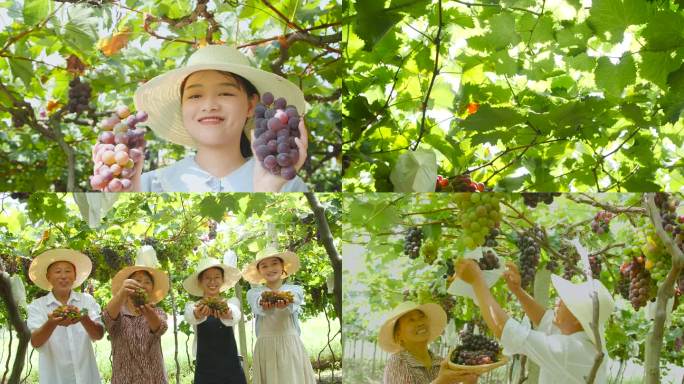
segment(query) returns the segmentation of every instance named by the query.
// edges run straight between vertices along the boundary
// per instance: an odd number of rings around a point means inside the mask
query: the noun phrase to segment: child
[[[591,372],[597,352],[597,341],[591,327],[593,320],[593,307],[592,294],[596,294],[598,301],[598,332],[605,357],[596,374],[595,383],[608,383],[607,354],[604,336],[606,324],[614,308],[614,302],[608,290],[598,281],[576,284],[552,274],[552,283],[558,294],[559,300],[555,311],[547,310],[522,289],[519,272],[515,264],[509,262],[504,277],[510,290],[519,300],[528,318],[538,329],[532,330],[528,321],[520,322],[510,317],[494,299],[475,260],[463,260],[456,265],[456,276],[472,286],[476,296],[476,301],[488,326],[509,354],[523,354],[540,367],[539,382],[561,384],[584,383]]]
[[[40,254],[30,263],[29,278],[39,287],[50,292],[46,295],[34,300],[28,307],[28,316],[27,325],[31,332],[31,345],[39,351],[39,380],[41,384],[58,383],[97,383],[101,382],[91,341],[102,339],[104,331],[100,316],[100,308],[94,298],[86,293],[76,292],[72,290],[81,285],[90,274],[92,267],[90,259],[82,253],[69,249],[53,249]],[[55,309],[66,305],[73,306],[72,313],[68,318],[64,313],[55,313]]]
[[[240,318],[239,302],[235,297],[227,301],[220,297],[220,293],[234,286],[241,276],[238,269],[221,263],[215,258],[205,258],[200,261],[195,272],[184,280],[183,286],[190,294],[226,304],[225,310],[210,308],[205,301],[188,302],[185,308],[185,320],[192,326],[196,336],[193,342],[193,354],[196,358],[194,384],[246,384],[246,378],[238,357],[238,352],[233,330],[233,326]]]
[[[279,252],[272,248],[266,248],[257,255],[256,259],[243,269],[243,278],[253,284],[266,284],[250,289],[247,293],[247,299],[256,320],[255,326],[257,339],[254,349],[253,362],[253,384],[316,384],[314,372],[307,353],[299,336],[301,332],[298,317],[303,301],[304,290],[300,286],[283,284],[283,280],[299,269],[299,258],[290,251]],[[272,291],[288,291],[294,296],[294,301],[288,304],[284,301],[279,301],[274,304],[263,300],[262,293]]]
[[[250,141],[253,115],[261,93],[270,92],[277,97],[284,97],[288,103],[295,106],[300,113],[304,113],[306,104],[302,92],[295,85],[276,75],[254,68],[245,56],[237,50],[226,46],[210,45],[196,51],[189,59],[185,67],[176,69],[154,78],[140,87],[135,94],[136,109],[149,113],[148,124],[158,136],[174,143],[197,149],[196,153],[170,166],[147,172],[140,177],[142,162],[138,162],[137,173],[132,180],[134,190],[148,192],[307,192],[307,187],[298,176],[289,181],[280,176],[273,175],[253,158]],[[301,168],[307,156],[307,134],[302,119],[299,126],[301,138],[295,138],[300,158],[293,161],[297,170]]]
[[[111,384],[143,383],[150,384],[166,384],[167,382],[161,345],[161,337],[167,330],[166,314],[160,308],[154,307],[167,295],[169,288],[169,280],[167,274],[156,267],[157,263],[156,254],[150,246],[144,246],[138,253],[135,265],[124,268],[116,274],[112,280],[112,291],[114,295],[103,314],[104,322],[111,339],[113,359]]]

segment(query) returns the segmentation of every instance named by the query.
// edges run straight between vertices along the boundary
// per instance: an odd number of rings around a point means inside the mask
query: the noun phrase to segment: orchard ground
[[[312,363],[316,368],[319,351],[326,349],[321,355],[321,361],[329,361],[331,356],[330,351],[326,345],[327,341],[328,327],[324,313],[316,317],[302,323],[302,333],[301,337]],[[186,344],[188,353],[192,355],[192,336],[188,337],[183,333],[178,331],[178,359],[181,369],[181,384],[191,384],[193,380],[193,373],[190,368],[186,351]],[[95,343],[94,347],[100,373],[103,379],[103,384],[111,382],[111,366],[110,359],[111,345],[106,337]],[[175,383],[174,339],[173,328],[173,321],[170,316],[168,320],[170,329],[162,336],[162,349],[164,354],[166,370],[168,374],[169,383]],[[25,383],[38,383],[38,352],[29,347],[28,356],[32,353],[30,365],[31,371]],[[0,330],[0,341],[2,345],[0,352],[0,359],[4,364],[8,351],[9,339],[6,327]],[[252,328],[253,322],[249,321],[245,323],[248,349],[254,344]],[[338,364],[341,356],[341,349],[338,335],[331,344]],[[331,369],[323,369],[321,373],[320,383],[331,383]],[[330,336],[334,335],[339,329],[339,321],[331,319],[330,324],[331,329]],[[338,368],[335,372],[335,383],[340,383],[341,373]],[[21,378],[24,378],[29,369],[28,360]],[[235,329],[236,340],[239,348],[239,332]],[[247,359],[251,364],[251,349],[247,355]],[[12,351],[17,340],[14,334],[14,336]],[[182,313],[178,319],[180,325]],[[317,379],[319,377],[316,370]]]

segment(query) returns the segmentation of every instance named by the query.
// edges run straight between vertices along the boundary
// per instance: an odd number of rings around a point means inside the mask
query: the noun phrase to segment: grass
[[[301,324],[302,333],[301,338],[313,364],[317,361],[319,352],[325,348],[325,350],[321,355],[321,359],[329,359],[331,355],[330,351],[326,348],[328,328],[325,316],[322,314]],[[178,335],[178,358],[180,366],[180,382],[184,384],[192,384],[193,375],[187,355],[192,355],[192,336],[188,337],[179,330]],[[170,330],[162,336],[162,350],[164,354],[166,370],[169,378],[169,383],[175,383],[176,367],[174,357],[175,349],[174,345],[173,320],[168,318]],[[111,380],[111,365],[110,361],[111,345],[106,337],[94,344],[95,354],[99,370],[105,384]],[[9,337],[6,328],[0,331],[0,364],[4,367],[8,352]],[[38,383],[38,352],[34,351],[31,360],[32,368],[26,383]],[[247,348],[246,361],[251,364],[251,351],[253,343],[252,321],[245,323],[247,342]],[[341,356],[341,347],[338,335],[331,344],[336,359],[339,360]],[[330,320],[331,337],[339,330],[339,322]],[[27,360],[22,378],[29,372],[29,365]],[[235,329],[236,340],[239,349],[239,334],[236,326]],[[15,333],[12,348],[14,353],[17,341]],[[330,369],[321,376],[330,377]],[[336,378],[341,377],[338,369],[335,373]],[[177,319],[180,325],[182,316]],[[32,350],[29,346],[28,357]],[[12,363],[13,358],[10,362],[10,368]]]

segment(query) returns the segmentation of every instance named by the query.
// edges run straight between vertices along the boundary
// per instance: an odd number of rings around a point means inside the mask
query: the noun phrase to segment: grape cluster
[[[491,270],[498,269],[500,266],[499,260],[495,253],[491,250],[486,250],[488,251],[483,251],[483,256],[478,260],[479,268],[482,270]]]
[[[452,363],[463,365],[481,365],[490,364],[496,362],[500,353],[501,349],[498,343],[494,340],[480,334],[473,334],[470,329],[460,332],[461,344],[453,350],[450,359]]]
[[[208,297],[201,299],[199,303],[206,306],[210,309],[220,313],[226,312],[228,309],[227,303],[219,297]]]
[[[71,305],[60,305],[52,312],[53,316],[64,319],[75,320],[87,314],[87,309],[82,309],[82,310],[75,306]]]
[[[460,211],[458,218],[459,223],[461,227],[463,236],[463,243],[467,249],[473,249],[485,243],[485,238],[489,236],[492,228],[498,228],[501,220],[500,205],[500,198],[498,194],[492,193],[459,193],[453,195],[457,206]]]
[[[518,237],[517,246],[520,250],[519,265],[518,265],[521,277],[521,286],[526,287],[533,281],[540,258],[541,249],[535,240],[535,238],[543,239],[544,233],[539,227],[535,226]]]
[[[571,246],[562,246],[560,253],[564,256],[562,260],[563,266],[563,277],[568,280],[571,280],[572,277],[582,272],[579,267],[580,257],[575,248]]]
[[[643,243],[640,250],[643,255],[646,259],[644,265],[649,272],[652,279],[659,281],[663,280],[666,276],[670,268],[671,262],[671,256],[655,231],[653,226],[646,227],[645,240],[642,239]]]
[[[288,180],[293,179],[296,175],[295,165],[300,157],[299,151],[294,139],[300,137],[299,127],[300,117],[295,106],[287,105],[287,101],[282,97],[274,100],[273,93],[267,92],[262,95],[261,103],[256,105],[255,114],[255,139],[253,145],[256,157],[267,170],[274,175],[279,175]]]
[[[457,175],[451,178],[445,178],[440,175],[437,178],[435,192],[484,192],[486,188],[485,184],[476,182],[471,179],[469,174],[460,174],[462,175]]]
[[[143,160],[144,155],[145,141],[144,137],[145,129],[136,125],[147,120],[147,113],[140,111],[132,115],[127,107],[123,106],[117,108],[115,113],[101,123],[102,132],[98,135],[98,142],[92,148],[92,158],[94,162],[94,173],[90,178],[90,184],[93,189],[109,192],[131,191],[132,186],[132,178],[135,174],[135,166]]]
[[[275,304],[280,301],[282,301],[289,304],[294,302],[294,297],[292,293],[288,291],[264,291],[261,296],[261,303],[268,303]]]
[[[630,278],[629,299],[634,309],[637,310],[641,307],[645,306],[650,298],[652,282],[649,271],[645,267],[643,263],[643,258],[635,258],[629,267]]]
[[[601,260],[599,256],[597,255],[590,255],[589,258],[589,262],[592,274],[593,279],[599,279],[602,267],[601,266]]]
[[[541,202],[548,205],[552,204],[555,196],[560,196],[562,193],[522,193],[524,204],[529,207],[534,208]]]
[[[421,228],[417,227],[410,227],[407,232],[405,239],[404,246],[404,254],[407,255],[412,259],[416,259],[420,254],[421,245],[423,237],[423,233]]]
[[[439,247],[438,243],[434,240],[428,240],[420,247],[421,251],[424,261],[428,264],[432,264],[436,260],[438,253]]]
[[[13,192],[9,194],[11,198],[16,200],[25,201],[29,198],[30,194],[29,192]]]
[[[666,193],[656,193],[655,198],[655,202],[659,209],[661,219],[663,223],[663,228],[674,237],[675,242],[680,249],[684,250],[684,216],[677,216],[676,212],[679,202],[674,196]]]
[[[120,269],[121,265],[121,260],[118,255],[116,251],[109,247],[102,247],[101,252],[107,265],[109,266],[111,270],[116,270]]]
[[[498,244],[496,237],[502,232],[497,228],[495,227],[490,230],[489,234],[485,237],[485,241],[484,245],[488,247],[496,247]]]
[[[69,100],[67,107],[69,112],[80,114],[90,109],[91,109],[89,103],[91,96],[91,88],[89,84],[81,81],[78,76],[69,82],[70,87],[68,92]]]
[[[609,232],[609,224],[614,216],[614,214],[610,212],[602,210],[597,213],[594,217],[591,223],[591,228],[594,233],[601,235]]]
[[[134,305],[136,306],[140,306],[145,305],[148,301],[148,296],[147,292],[143,289],[141,288],[137,288],[131,295],[131,299]]]
[[[624,262],[621,266],[619,272],[620,272],[620,276],[617,282],[616,287],[616,292],[626,300],[629,300],[630,284],[631,279],[630,274],[631,266],[631,262]]]

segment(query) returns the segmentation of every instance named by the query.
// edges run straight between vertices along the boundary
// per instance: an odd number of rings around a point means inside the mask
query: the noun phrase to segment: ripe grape
[[[541,249],[534,238],[543,239],[544,235],[543,231],[539,227],[535,226],[524,233],[519,235],[517,242],[517,245],[521,253],[520,254],[518,265],[521,277],[521,286],[526,287],[533,281],[540,258]]]
[[[294,137],[300,137],[298,125],[300,120],[297,110],[294,106],[287,106],[287,102],[283,97],[275,99],[272,93],[266,92],[262,95],[261,102],[255,108],[255,125],[253,151],[258,161],[272,174],[290,180],[297,176],[294,166],[299,161],[299,152]]]
[[[468,174],[461,174],[463,175],[458,175],[450,179],[448,178],[444,178],[440,175],[437,180],[436,185],[436,192],[483,192],[486,190],[486,186],[482,183],[478,183],[472,180]]]
[[[560,196],[560,193],[522,193],[524,204],[531,208],[535,208],[539,202],[543,202],[544,204],[549,205],[553,203],[554,196]]]
[[[486,250],[488,251],[483,251],[483,255],[478,261],[479,266],[481,270],[491,270],[498,269],[500,266],[499,259],[492,250]]]
[[[453,350],[450,357],[451,362],[460,365],[483,365],[493,363],[497,361],[501,351],[501,347],[496,341],[481,334],[473,334],[472,327],[469,323],[469,327],[460,333],[460,345]]]
[[[412,259],[416,259],[420,254],[421,243],[423,238],[423,232],[421,228],[417,227],[410,227],[407,232],[405,239],[404,248],[404,254],[409,256]]]
[[[652,288],[653,282],[648,271],[643,264],[643,257],[633,259],[630,269],[630,276],[629,299],[634,309],[637,310],[641,307],[645,306],[652,295]]]
[[[92,109],[89,103],[91,96],[91,86],[87,83],[81,82],[80,78],[78,76],[69,82],[69,89],[68,93],[69,99],[67,106],[68,112],[79,114]]]
[[[591,228],[593,232],[600,235],[609,232],[609,224],[612,219],[615,215],[610,212],[601,210],[597,213],[591,223]]]

